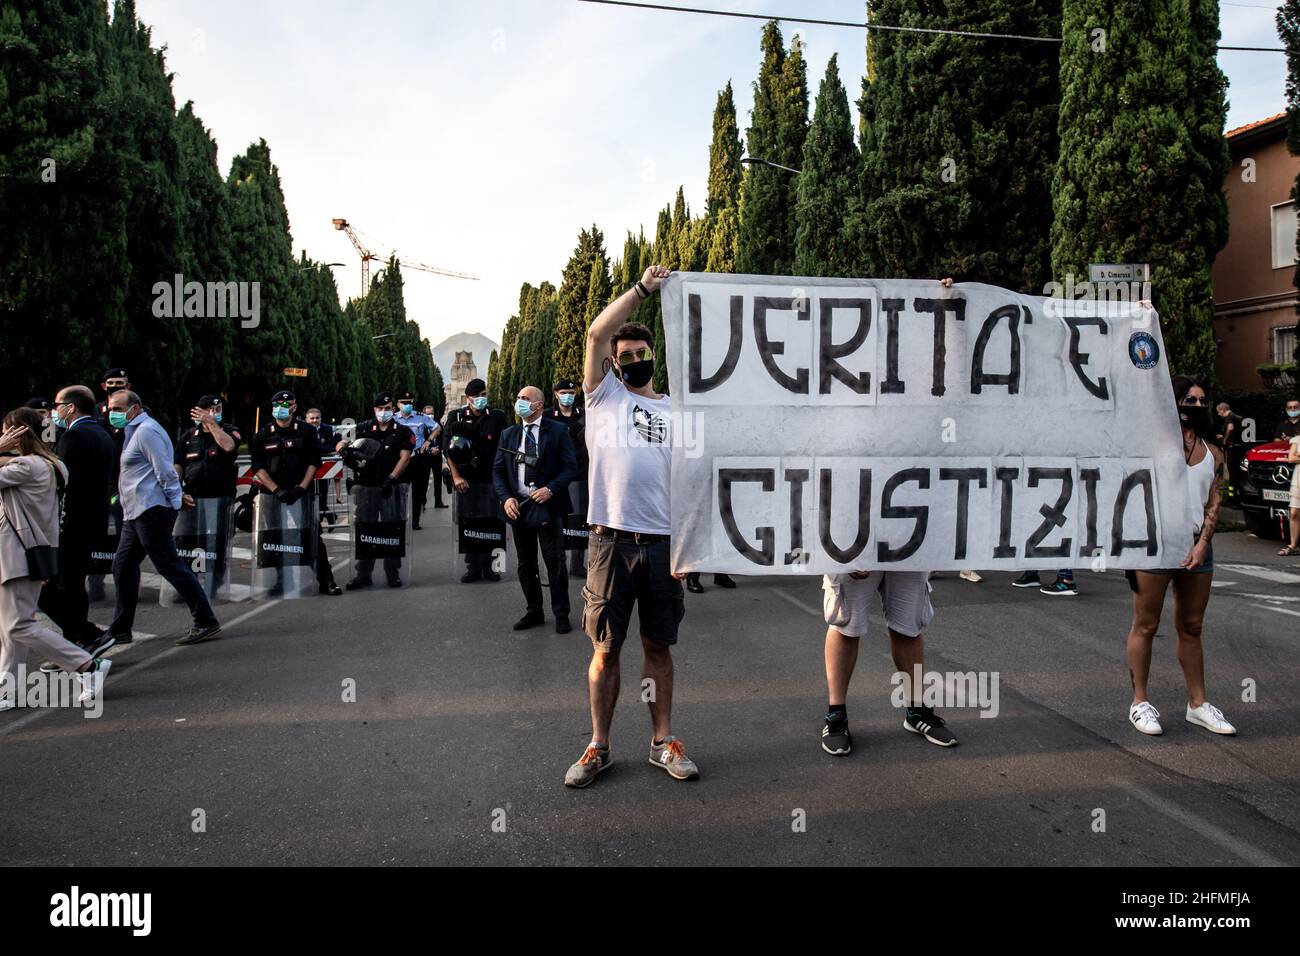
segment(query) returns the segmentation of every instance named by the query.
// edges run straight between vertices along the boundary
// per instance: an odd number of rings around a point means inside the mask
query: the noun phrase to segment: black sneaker
[[[461,583],[472,583],[482,580],[482,576],[480,572],[474,571],[467,571],[460,579]]]
[[[1012,586],[1019,588],[1040,587],[1040,581],[1038,573],[1033,571],[1027,571],[1022,574],[1012,582]]]
[[[1073,578],[1067,579],[1059,576],[1052,584],[1040,587],[1040,592],[1046,594],[1053,595],[1076,596],[1078,593],[1077,587]]]
[[[938,746],[949,747],[957,743],[955,736],[946,729],[945,722],[931,707],[907,707],[903,725],[905,730],[924,736],[926,740]]]
[[[847,717],[834,720],[827,718],[824,725],[821,736],[821,746],[826,753],[837,756],[850,754],[852,747],[851,735],[848,726]]]
[[[81,646],[93,657],[98,657],[117,644],[118,640],[106,631],[104,631]]]
[[[339,596],[343,593],[342,590],[335,581],[332,580],[326,583],[318,585],[318,594],[328,596]]]
[[[489,570],[485,570],[483,573],[483,580],[490,582],[499,582],[501,579],[501,575],[495,571]]]
[[[402,582],[399,575],[394,574],[387,577],[387,583],[390,588],[397,588],[402,586]]]
[[[221,626],[218,622],[205,626],[192,626],[188,634],[174,642],[179,646],[185,646],[200,643],[217,637],[221,630]]]

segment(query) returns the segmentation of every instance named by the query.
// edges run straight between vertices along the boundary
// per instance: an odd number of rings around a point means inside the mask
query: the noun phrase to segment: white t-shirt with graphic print
[[[589,455],[587,523],[628,531],[666,535],[671,533],[670,505],[671,445],[671,400],[666,396],[651,400],[629,390],[611,370],[596,389],[585,396],[585,439]]]

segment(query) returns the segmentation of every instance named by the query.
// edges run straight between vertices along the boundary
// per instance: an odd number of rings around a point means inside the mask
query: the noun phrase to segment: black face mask
[[[653,378],[654,364],[653,358],[631,363],[620,368],[621,375],[625,383],[634,388],[644,387]]]
[[[1209,409],[1203,406],[1179,405],[1180,419],[1183,427],[1192,429],[1198,435],[1204,435],[1209,429]]]

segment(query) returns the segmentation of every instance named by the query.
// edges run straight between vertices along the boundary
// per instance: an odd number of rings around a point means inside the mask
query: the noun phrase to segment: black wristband
[[[633,288],[637,291],[638,296],[643,300],[648,299],[650,295],[649,291],[639,279]]]

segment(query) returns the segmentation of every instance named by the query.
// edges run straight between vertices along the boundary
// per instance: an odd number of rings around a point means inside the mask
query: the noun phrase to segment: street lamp
[[[800,174],[801,170],[775,163],[765,159],[753,157],[742,157],[740,161],[743,164],[761,164],[776,169],[781,170],[795,174]]]

